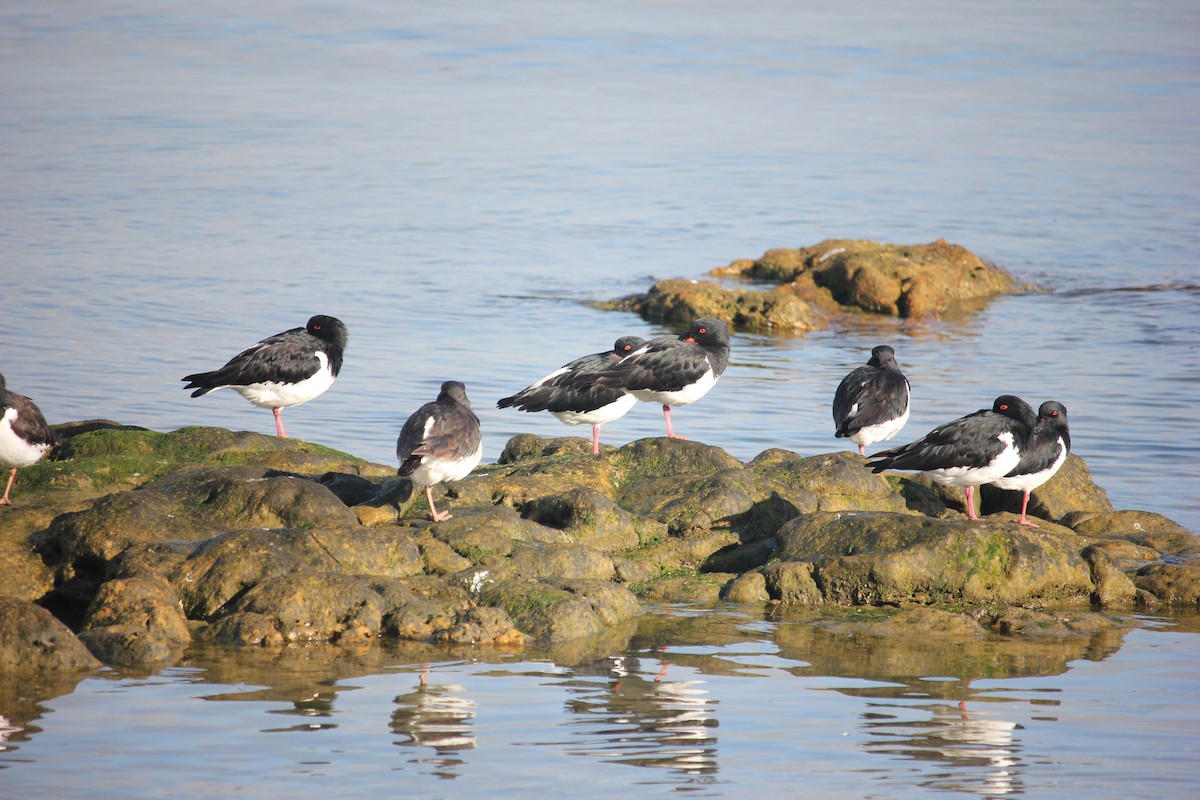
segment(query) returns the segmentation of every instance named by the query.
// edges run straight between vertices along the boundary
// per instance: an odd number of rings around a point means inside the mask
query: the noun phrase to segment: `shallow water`
[[[755,614],[739,607],[661,607],[604,642],[549,652],[516,654],[387,644],[359,652],[330,647],[272,652],[195,647],[185,661],[154,676],[107,674],[84,680],[63,696],[25,698],[30,717],[11,721],[8,741],[0,745],[0,785],[9,797],[258,797],[285,792],[289,797],[516,797],[559,796],[567,779],[577,796],[794,797],[897,798],[1018,795],[1105,798],[1194,796],[1200,739],[1197,715],[1198,672],[1183,662],[1200,654],[1200,625],[1195,617],[1139,618],[1134,629],[1103,632],[1071,642],[899,640],[837,634],[814,627],[802,613]]]
[[[790,3],[355,3],[63,4],[14,0],[0,8],[0,279],[4,300],[0,368],[12,389],[33,396],[53,422],[102,416],[166,431],[191,423],[272,432],[271,416],[227,392],[192,400],[179,390],[181,375],[218,366],[242,347],[321,312],[345,319],[351,336],[344,374],[323,398],[284,413],[290,434],[390,464],[400,423],[448,377],[465,381],[484,424],[487,460],[515,433],[586,434],[545,417],[495,409],[494,402],[577,355],[606,348],[619,334],[660,334],[661,328],[586,305],[777,248],[845,237],[914,244],[946,238],[1000,264],[1039,289],[924,323],[880,319],[798,338],[737,334],[728,373],[708,398],[674,413],[678,431],[747,459],[770,446],[811,454],[836,449],[828,409],[835,383],[879,342],[892,343],[915,389],[914,412],[900,442],[1011,392],[1069,406],[1074,444],[1117,507],[1155,510],[1200,531],[1200,430],[1195,411],[1200,335],[1200,164],[1194,146],[1200,123],[1200,8],[1193,3],[1019,2],[966,12],[957,4],[863,2],[850,9]],[[1193,632],[1138,630],[1108,657],[972,686],[965,719],[935,670],[879,680],[854,659],[808,671],[802,649],[780,657],[778,622],[749,619],[730,641],[663,637],[599,653],[586,674],[574,659],[480,662],[432,656],[428,690],[418,693],[419,657],[371,655],[359,671],[314,672],[308,701],[256,688],[266,677],[223,678],[232,655],[199,656],[154,678],[98,677],[65,689],[5,756],[0,784],[40,797],[70,763],[77,790],[124,796],[150,784],[191,796],[261,795],[263,774],[293,793],[378,793],[401,777],[429,795],[534,792],[569,772],[625,794],[789,795],[800,773],[816,796],[922,796],[929,791],[1122,796],[1129,785],[1174,793],[1191,777],[1176,757],[1196,727]],[[423,744],[409,735],[424,698],[451,706],[448,736],[470,735],[472,747]],[[663,432],[660,412],[646,404],[604,430],[614,445]],[[630,698],[613,693],[606,656],[631,658]],[[672,652],[669,697],[656,682],[662,645]],[[997,723],[1001,733],[972,734],[971,719]],[[722,670],[742,658],[754,680]],[[763,719],[767,702],[783,706],[779,723]]]

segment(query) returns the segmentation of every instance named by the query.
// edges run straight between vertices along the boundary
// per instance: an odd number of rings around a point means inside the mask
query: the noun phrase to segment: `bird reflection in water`
[[[991,797],[1024,793],[1020,775],[1022,763],[1019,754],[1021,747],[1017,732],[1023,729],[1018,723],[998,718],[991,710],[969,710],[964,700],[955,705],[943,702],[905,707],[904,712],[895,714],[871,713],[865,727],[874,738],[865,745],[872,752],[937,763],[949,768],[930,775],[924,785],[930,789],[961,792]],[[928,717],[921,720],[911,718],[912,712],[928,712]]]
[[[475,701],[463,695],[464,687],[456,684],[433,685],[429,683],[430,668],[425,666],[413,691],[399,695],[392,701],[397,705],[392,714],[390,726],[393,733],[401,737],[396,743],[399,747],[421,747],[433,749],[433,756],[413,758],[410,763],[430,765],[435,768],[432,774],[448,779],[458,777],[455,769],[464,762],[456,755],[459,751],[473,749],[476,743],[474,729],[477,705]]]
[[[573,736],[583,739],[583,743],[569,742],[568,752],[616,763],[672,770],[688,776],[711,776],[717,772],[716,708],[718,701],[713,699],[702,680],[668,680],[666,659],[644,669],[638,657],[609,657],[592,665],[592,669],[578,668],[567,687],[570,693],[567,704]],[[589,673],[594,676],[606,675],[609,679],[602,683],[587,679]]]

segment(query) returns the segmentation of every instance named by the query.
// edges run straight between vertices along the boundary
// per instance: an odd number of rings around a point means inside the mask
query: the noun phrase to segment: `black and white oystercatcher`
[[[498,408],[515,407],[525,412],[549,411],[560,421],[568,425],[588,424],[592,426],[593,454],[599,454],[599,433],[602,425],[616,420],[625,415],[637,402],[637,398],[619,389],[599,386],[594,383],[594,375],[646,343],[640,337],[626,336],[616,340],[613,349],[581,357],[570,362],[517,393],[497,401]]]
[[[339,320],[331,316],[317,315],[310,319],[305,327],[291,329],[267,338],[236,355],[223,367],[214,371],[189,375],[181,379],[187,382],[184,389],[195,389],[190,396],[197,397],[219,388],[232,388],[255,406],[272,409],[279,437],[287,438],[281,418],[281,409],[308,402],[326,391],[340,372],[348,336],[346,326]]]
[[[10,469],[4,493],[0,500],[0,505],[11,505],[10,494],[18,469],[32,465],[45,457],[50,450],[63,440],[51,429],[37,405],[28,397],[7,390],[4,376],[0,374],[0,467]]]
[[[910,414],[910,386],[895,360],[893,347],[881,345],[873,348],[868,363],[853,370],[843,378],[836,390],[833,405],[836,438],[848,438],[857,445],[861,455],[866,456],[866,445],[893,439],[907,422]]]
[[[687,332],[675,337],[661,337],[648,342],[597,374],[593,380],[598,386],[622,389],[642,401],[662,404],[668,438],[684,438],[674,434],[670,413],[671,407],[689,404],[703,397],[716,383],[728,365],[730,345],[728,328],[724,322],[713,318],[701,318],[692,322]]]
[[[1011,472],[1018,464],[1037,420],[1031,407],[1017,396],[1005,395],[996,398],[991,409],[983,409],[937,427],[917,441],[872,455],[867,465],[876,473],[889,469],[923,471],[939,484],[964,488],[968,519],[978,520],[973,507],[974,487],[995,481]]]
[[[424,486],[432,521],[444,521],[452,516],[447,512],[437,512],[432,495],[433,485],[448,481],[456,481],[466,477],[481,460],[483,448],[479,419],[472,411],[462,382],[446,381],[442,385],[437,399],[422,406],[406,420],[397,441],[398,475],[410,478],[413,484]]]
[[[1021,514],[1017,523],[1037,527],[1036,523],[1029,521],[1026,514],[1031,492],[1045,483],[1054,476],[1066,460],[1071,447],[1066,407],[1055,401],[1045,401],[1039,407],[1037,423],[1016,467],[1004,476],[991,482],[1001,489],[1023,491]]]

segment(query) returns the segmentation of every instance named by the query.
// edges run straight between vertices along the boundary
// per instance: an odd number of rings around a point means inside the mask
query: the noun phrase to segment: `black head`
[[[1037,419],[1031,407],[1024,401],[1015,395],[1003,395],[996,398],[992,407],[992,411],[1023,423],[1031,428],[1036,424]]]
[[[728,326],[723,321],[713,318],[700,318],[692,322],[687,332],[679,337],[685,341],[691,341],[706,347],[723,345],[727,347],[729,343],[729,337]]]
[[[344,324],[337,318],[325,315],[315,315],[308,320],[306,327],[307,332],[316,337],[342,348],[346,346],[348,339],[348,333]]]
[[[632,352],[644,344],[645,340],[636,336],[625,336],[616,340],[613,349],[614,354],[622,357]]]
[[[1067,425],[1067,410],[1064,405],[1055,401],[1046,401],[1041,404],[1038,411],[1038,422],[1051,422],[1066,427]]]
[[[892,347],[885,345],[880,345],[873,348],[871,352],[871,358],[867,361],[868,366],[877,367],[884,367],[889,365],[897,367],[899,366],[895,361],[895,353]]]
[[[465,386],[462,382],[456,381],[445,381],[441,386],[437,400],[439,403],[447,401],[452,401],[470,408],[470,402],[466,394]]]

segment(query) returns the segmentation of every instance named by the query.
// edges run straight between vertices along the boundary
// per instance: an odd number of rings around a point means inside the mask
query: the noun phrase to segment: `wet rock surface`
[[[667,324],[687,323],[698,317],[715,317],[738,329],[796,333],[825,328],[846,314],[866,313],[905,317],[925,317],[1020,290],[1008,273],[962,247],[940,240],[926,245],[898,245],[859,240],[827,240],[805,248],[770,250],[757,259],[741,259],[711,271],[715,277],[755,283],[756,287],[732,287],[720,282],[673,279],[659,281],[647,292],[595,305],[600,307],[637,312],[649,321]]]
[[[1032,497],[1030,508],[1040,527],[1018,526],[1009,492],[985,501],[985,519],[973,524],[954,506],[954,499],[910,476],[871,473],[853,451],[804,456],[774,448],[743,464],[717,447],[682,440],[644,439],[593,456],[586,438],[515,436],[499,460],[444,490],[448,520],[430,523],[420,496],[396,507],[378,502],[395,470],[297,443],[281,446],[269,437],[200,428],[165,434],[108,423],[79,431],[64,449],[72,460],[37,464],[19,505],[4,510],[0,552],[9,573],[0,612],[4,660],[87,669],[98,663],[149,666],[173,663],[196,641],[277,647],[314,643],[362,647],[383,637],[447,646],[566,647],[627,634],[642,602],[740,603],[812,609],[829,631],[881,635],[916,630],[972,639],[983,635],[1062,637],[1097,631],[1110,618],[1096,610],[1200,604],[1200,538],[1160,515],[1112,508],[1077,456]],[[153,458],[154,468],[115,479],[102,463],[140,463]],[[869,629],[836,611],[875,608]]]

